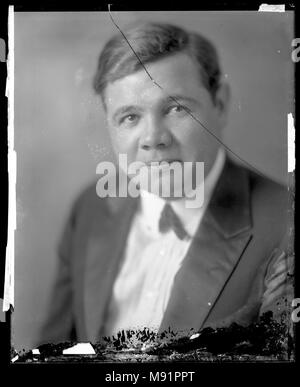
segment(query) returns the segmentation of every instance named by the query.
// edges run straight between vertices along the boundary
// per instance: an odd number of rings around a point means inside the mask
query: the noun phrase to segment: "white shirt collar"
[[[224,148],[220,148],[218,152],[214,163],[211,169],[205,179],[204,192],[204,205],[198,208],[187,208],[185,204],[185,198],[170,202],[174,210],[182,221],[182,223],[189,235],[193,236],[210,200],[214,188],[219,178],[224,166],[225,160],[225,152]],[[162,209],[166,203],[165,199],[142,189],[141,194],[141,213],[143,221],[147,228],[147,229],[156,234],[159,233],[158,228],[159,221]]]

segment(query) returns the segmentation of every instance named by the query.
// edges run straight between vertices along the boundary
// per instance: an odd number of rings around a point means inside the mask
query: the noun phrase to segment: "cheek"
[[[120,131],[113,128],[114,129],[110,129],[110,136],[112,144],[113,147],[116,154],[128,154],[128,157],[132,156],[136,151],[137,143],[135,138],[133,134],[127,131]]]
[[[214,147],[214,144],[218,142],[215,136],[220,139],[220,134],[218,118],[216,116],[213,111],[209,111],[205,114],[200,115],[200,114],[196,115],[197,119],[190,120],[190,125],[187,132],[191,141],[199,144],[204,144],[209,147]]]
[[[194,126],[181,131],[181,133],[177,135],[177,140],[180,145],[182,157],[187,161],[202,161],[210,159],[210,155],[215,153],[216,149],[219,145],[216,139],[203,128],[198,125]]]
[[[192,125],[184,125],[180,128],[174,134],[175,137],[182,150],[185,154],[193,154],[202,146],[205,136],[206,138],[206,133],[202,127],[201,127],[196,123]]]

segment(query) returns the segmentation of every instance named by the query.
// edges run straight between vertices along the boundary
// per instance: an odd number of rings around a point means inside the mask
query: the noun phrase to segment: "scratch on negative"
[[[247,165],[252,169],[256,171],[260,176],[264,176],[258,169],[248,162],[241,157],[236,153],[221,140],[210,130],[193,114],[189,110],[186,106],[182,105],[175,97],[168,95],[160,84],[156,82],[149,72],[137,53],[135,51],[131,44],[124,33],[115,21],[111,13],[111,9],[110,8],[111,4],[108,4],[108,10],[110,18],[112,22],[122,35],[130,48],[138,60],[140,64],[153,83],[155,85],[161,89],[168,97],[170,99],[174,101],[177,105],[185,110],[196,122],[202,126],[205,131],[206,131],[219,142],[222,146],[236,157],[243,163]]]

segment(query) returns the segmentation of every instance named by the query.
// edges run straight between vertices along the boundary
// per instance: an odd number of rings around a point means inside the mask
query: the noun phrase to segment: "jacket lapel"
[[[197,329],[201,328],[209,316],[247,246],[251,239],[251,219],[248,172],[227,160],[205,215],[192,241],[191,245],[182,265],[175,278],[171,296],[159,331],[170,328],[187,331],[193,328]],[[110,209],[105,215],[101,212],[95,225],[98,229],[88,241],[86,248],[86,263],[84,277],[84,305],[87,339],[92,342],[97,340],[105,315],[107,305],[119,267],[133,216],[139,203],[139,199],[123,198],[108,199]]]
[[[94,226],[99,228],[92,238],[88,239],[86,257],[87,257],[84,276],[84,304],[87,339],[92,342],[97,340],[105,315],[107,303],[110,298],[114,281],[118,271],[126,242],[132,219],[138,204],[138,200],[129,198],[108,198],[109,210],[105,216],[102,211],[100,215],[95,217],[98,220]]]
[[[170,299],[160,328],[160,332],[170,328],[176,330],[186,331],[193,328],[198,330],[202,327],[213,309],[216,302],[230,278],[242,255],[251,239],[251,229],[252,225],[251,218],[248,174],[246,170],[233,164],[230,160],[226,160],[224,168],[214,192],[205,215],[192,241],[188,252],[181,268],[176,275]]]

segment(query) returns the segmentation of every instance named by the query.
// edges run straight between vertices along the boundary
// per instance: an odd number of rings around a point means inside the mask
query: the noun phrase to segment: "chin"
[[[148,191],[164,199],[171,200],[178,200],[182,199],[184,195],[184,191],[182,183],[180,181],[180,184],[175,184],[174,179],[165,179],[162,177],[155,181],[154,182],[153,186],[149,186]]]

